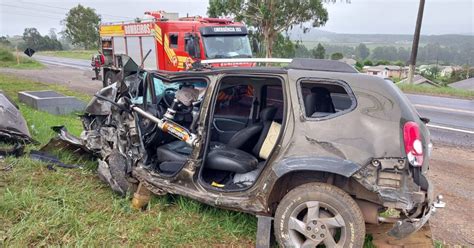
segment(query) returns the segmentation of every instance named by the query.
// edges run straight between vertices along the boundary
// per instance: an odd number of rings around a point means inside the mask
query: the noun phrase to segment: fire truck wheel
[[[103,82],[103,87],[106,87],[114,83],[114,78],[115,80],[116,74],[112,71],[107,71],[105,74]]]

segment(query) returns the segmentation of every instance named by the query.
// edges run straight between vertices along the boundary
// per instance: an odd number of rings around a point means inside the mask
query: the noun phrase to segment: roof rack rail
[[[285,68],[292,69],[306,70],[325,71],[337,72],[354,73],[359,73],[356,69],[350,65],[344,62],[332,60],[317,59],[297,58],[293,59],[279,58],[233,58],[235,59],[229,58],[231,59],[213,59],[203,60],[199,62],[202,64],[227,63],[279,63],[279,64],[283,63],[288,64]]]
[[[201,60],[200,63],[203,64],[224,63],[291,63],[293,59],[277,58],[230,58],[228,59],[215,59]]]

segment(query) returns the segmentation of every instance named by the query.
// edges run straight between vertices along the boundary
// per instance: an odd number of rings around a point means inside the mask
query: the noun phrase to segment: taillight
[[[404,138],[405,152],[406,152],[409,163],[414,166],[423,166],[423,146],[420,133],[419,125],[414,122],[407,122],[404,126],[403,132]]]

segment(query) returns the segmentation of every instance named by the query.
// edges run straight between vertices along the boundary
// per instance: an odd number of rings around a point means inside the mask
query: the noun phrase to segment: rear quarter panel
[[[403,114],[400,105],[401,99],[395,96],[393,91],[383,79],[359,74],[289,70],[290,92],[292,96],[292,106],[295,117],[295,132],[292,138],[292,144],[285,152],[285,157],[314,155],[348,160],[361,166],[367,164],[372,158],[387,157],[403,157],[400,122]],[[303,101],[298,93],[299,80],[304,79],[323,79],[335,80],[346,83],[351,89],[356,101],[356,107],[351,111],[333,118],[318,120],[309,120],[304,116]]]

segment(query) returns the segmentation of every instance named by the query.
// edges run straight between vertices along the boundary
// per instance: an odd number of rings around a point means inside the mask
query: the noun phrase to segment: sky
[[[143,16],[143,12],[149,10],[164,10],[168,12],[179,12],[180,16],[193,15],[206,16],[208,0],[140,0],[136,1],[130,0],[126,1],[122,0],[0,0],[0,36],[7,35],[21,35],[25,27],[36,27],[43,34],[47,34],[52,27],[58,32],[64,28],[59,22],[64,18],[67,11],[78,4],[95,8],[105,22],[128,20]],[[339,33],[374,34],[413,34],[419,2],[418,0],[351,0],[350,4],[337,0],[337,2],[325,4],[329,14],[329,21],[319,29]],[[422,30],[422,34],[474,34],[474,0],[426,0]]]

